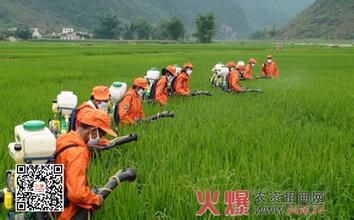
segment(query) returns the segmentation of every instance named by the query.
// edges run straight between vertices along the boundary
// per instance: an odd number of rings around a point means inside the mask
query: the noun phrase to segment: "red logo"
[[[224,200],[226,207],[225,212],[225,216],[248,216],[249,204],[249,191],[240,190],[238,191],[226,191],[224,194]],[[198,191],[196,193],[198,202],[201,206],[199,210],[197,211],[196,216],[202,216],[208,209],[212,215],[217,216],[221,214],[215,207],[218,201],[220,194],[218,191],[214,192],[212,197],[210,191],[206,191],[204,195],[204,201],[202,192]]]
[[[237,216],[248,215],[249,203],[249,195],[248,191],[226,191],[224,194],[224,201],[227,206],[225,212],[225,216]]]
[[[196,214],[197,216],[201,216],[209,209],[211,213],[215,216],[219,216],[220,215],[219,211],[215,208],[215,204],[217,204],[219,198],[219,194],[220,194],[218,191],[213,193],[213,199],[211,199],[211,193],[210,191],[206,191],[205,194],[205,200],[203,200],[202,192],[198,191],[196,192],[198,203],[203,206],[198,210]]]

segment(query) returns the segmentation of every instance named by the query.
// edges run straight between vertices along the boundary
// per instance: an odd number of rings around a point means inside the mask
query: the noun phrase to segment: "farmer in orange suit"
[[[144,114],[142,108],[141,102],[141,98],[145,92],[148,87],[148,85],[145,79],[141,78],[136,78],[133,83],[133,84],[132,88],[127,91],[122,100],[119,104],[119,118],[120,124],[128,124],[132,125],[135,124],[135,121],[144,118]]]
[[[266,62],[262,65],[261,74],[262,77],[267,76],[267,77],[276,78],[278,77],[279,73],[276,63],[272,61],[272,55],[268,55],[267,58]]]
[[[89,165],[90,153],[88,145],[96,145],[106,133],[114,137],[118,136],[111,130],[110,125],[111,125],[110,116],[106,113],[102,111],[94,109],[91,109],[86,111],[81,120],[79,126],[76,130],[62,135],[57,139],[56,146],[56,153],[55,164],[64,164],[64,188],[67,204],[64,208],[64,212],[59,214],[58,220],[69,220],[81,209],[85,209],[94,211],[103,205],[103,197],[92,192],[91,191],[88,185],[86,174]]]
[[[107,111],[107,107],[110,97],[109,88],[105,86],[97,86],[92,89],[90,100],[81,104],[77,109],[75,126],[76,129],[79,125],[81,120],[86,111],[90,109],[99,109],[103,111]]]
[[[177,75],[176,74],[176,68],[172,65],[170,65],[163,69],[161,78],[157,82],[154,96],[156,101],[162,106],[166,105],[168,100],[168,82],[172,80],[173,76]]]
[[[183,69],[181,72],[177,77],[175,82],[174,95],[188,96],[190,95],[189,86],[189,77],[192,73],[192,71],[193,67],[191,63],[186,63],[185,65],[184,63]]]
[[[247,65],[246,64],[244,75],[243,75],[246,80],[251,80],[253,79],[252,74],[253,67],[254,67],[257,62],[256,59],[252,58],[250,58]]]
[[[227,66],[229,68],[229,72],[227,77],[226,78],[227,87],[227,91],[242,92],[242,91],[239,85],[239,73],[235,70],[236,66],[236,63],[234,62],[230,62],[226,64],[226,68]]]

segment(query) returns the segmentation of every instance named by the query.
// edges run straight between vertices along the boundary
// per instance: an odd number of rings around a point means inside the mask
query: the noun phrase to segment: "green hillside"
[[[303,0],[299,1],[285,0],[271,0],[266,2],[258,0],[240,1],[242,0],[220,0],[216,1],[210,0],[180,0],[178,1],[168,0],[77,0],[0,0],[0,25],[4,27],[9,27],[21,25],[45,29],[58,30],[66,26],[71,26],[77,29],[84,30],[92,30],[97,21],[97,16],[106,13],[116,15],[124,22],[130,22],[138,17],[143,17],[153,23],[176,16],[181,17],[189,32],[194,32],[194,21],[196,16],[201,13],[208,12],[213,12],[215,16],[218,27],[218,32],[219,36],[224,37],[228,35],[234,34],[238,37],[243,37],[247,36],[255,30],[261,29],[265,26],[272,26],[273,24],[282,25],[308,6],[314,0]],[[226,27],[230,32],[223,33]]]
[[[306,10],[300,14],[295,18],[286,26],[281,30],[282,35],[287,36],[291,38],[314,38],[337,39],[354,39],[353,29],[354,31],[354,1],[350,0],[318,0]]]

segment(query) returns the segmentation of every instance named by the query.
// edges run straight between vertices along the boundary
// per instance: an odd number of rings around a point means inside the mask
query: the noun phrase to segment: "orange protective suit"
[[[245,67],[245,71],[243,77],[248,80],[252,80],[253,79],[252,74],[252,70],[253,68],[251,64],[247,64]]]
[[[139,96],[135,90],[131,89],[127,91],[122,100],[119,104],[119,118],[120,124],[135,124],[135,120],[138,119],[143,118],[145,117],[142,108],[141,100]]]
[[[88,149],[86,144],[80,135],[74,131],[62,135],[57,139],[56,146],[56,153],[62,148],[68,145],[73,144],[78,145],[67,149],[60,154],[58,156],[55,160],[56,164],[64,164],[64,189],[67,197],[68,205],[64,208],[64,212],[61,213],[57,219],[58,220],[68,220],[72,218],[76,213],[76,212],[82,208],[87,209],[91,209],[95,206],[98,206],[100,201],[98,196],[90,190],[86,178],[86,174],[89,164],[90,153]]]
[[[278,77],[279,73],[277,66],[275,62],[271,62],[273,63],[268,64],[270,63],[262,64],[261,72],[261,76],[265,76],[274,77],[274,78]]]
[[[162,76],[158,81],[156,85],[155,94],[155,100],[162,106],[166,105],[168,100],[168,81],[166,76]]]
[[[175,82],[174,95],[178,95],[187,96],[189,95],[189,77],[185,72],[181,72],[177,77]]]
[[[228,77],[228,89],[231,91],[241,92],[241,89],[239,85],[239,73],[236,71],[230,71]]]

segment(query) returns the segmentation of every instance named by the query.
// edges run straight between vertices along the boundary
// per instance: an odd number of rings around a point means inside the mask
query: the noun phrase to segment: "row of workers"
[[[59,213],[58,220],[63,220],[70,219],[82,208],[94,211],[103,205],[103,197],[92,192],[88,185],[86,174],[88,167],[91,154],[87,146],[97,144],[105,140],[104,136],[108,134],[113,137],[117,137],[117,135],[111,128],[111,116],[103,110],[107,108],[110,97],[109,88],[104,86],[97,86],[92,89],[91,97],[88,101],[81,104],[78,108],[74,130],[62,135],[57,140],[56,156],[55,163],[60,164],[64,164],[64,179],[65,193],[67,202],[63,212]],[[175,77],[175,82],[172,86],[174,95],[190,96],[189,83],[189,78],[193,68],[192,64],[188,63],[183,66],[182,71],[177,75],[176,67],[172,65],[167,66],[156,83],[156,87],[153,92],[155,101],[164,106],[168,100],[168,86],[173,77]],[[147,82],[144,78],[136,78],[133,82],[133,86],[126,93],[119,104],[118,114],[121,124],[134,124],[137,119],[144,118],[144,114],[142,110],[141,99],[149,86]],[[238,85],[239,77],[242,70],[247,70],[245,76],[252,80],[252,68],[257,61],[250,59],[249,67],[243,67],[234,63],[228,63],[227,66],[230,70],[230,84],[235,91],[240,90]],[[269,75],[271,70],[277,69],[275,63],[268,62],[264,69],[264,75]]]
[[[234,62],[230,62],[226,64],[226,66],[229,70],[229,71],[226,78],[226,84],[227,82],[226,88],[227,90],[237,92],[241,92],[243,91],[241,87],[239,85],[240,80],[253,80],[253,69],[257,62],[255,58],[250,58],[247,65],[246,66],[244,62],[240,61],[236,63]],[[272,55],[268,55],[267,58],[266,62],[262,64],[261,73],[260,77],[275,78],[277,78],[279,74],[279,71],[276,63],[272,60]]]
[[[103,197],[92,192],[87,184],[86,174],[88,167],[91,154],[87,146],[108,143],[104,136],[108,134],[113,137],[117,137],[117,135],[111,128],[111,116],[103,110],[107,109],[110,98],[109,88],[105,86],[95,86],[92,90],[90,99],[79,106],[77,110],[75,129],[58,137],[56,150],[57,156],[54,163],[63,164],[65,168],[64,175],[65,184],[64,182],[67,204],[62,213],[59,213],[58,220],[63,220],[70,219],[82,208],[94,211],[103,205]],[[168,82],[174,76],[176,76],[174,90],[174,95],[178,95],[189,96],[189,77],[192,72],[193,64],[187,63],[177,77],[176,67],[172,65],[166,67],[156,85],[155,93],[156,101],[162,105],[166,105],[168,98]],[[133,82],[133,86],[126,93],[119,104],[119,111],[120,122],[124,124],[134,124],[136,119],[144,118],[141,103],[141,98],[148,88],[147,81],[143,78],[136,78]]]

